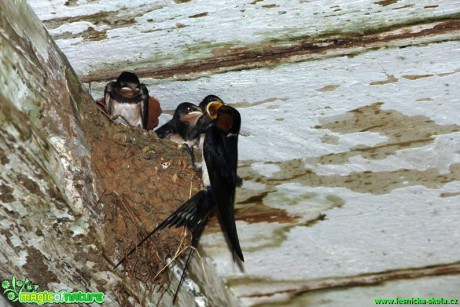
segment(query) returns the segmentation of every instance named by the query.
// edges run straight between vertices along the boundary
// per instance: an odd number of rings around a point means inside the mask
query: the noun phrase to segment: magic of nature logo
[[[78,303],[98,303],[100,304],[104,302],[104,293],[100,292],[86,292],[80,291],[72,292],[64,290],[53,292],[45,290],[43,291],[38,291],[39,285],[35,284],[26,277],[25,280],[18,280],[14,274],[10,280],[3,280],[1,283],[2,290],[5,297],[12,302],[29,303],[34,303],[40,305],[50,303],[69,303],[73,304]]]

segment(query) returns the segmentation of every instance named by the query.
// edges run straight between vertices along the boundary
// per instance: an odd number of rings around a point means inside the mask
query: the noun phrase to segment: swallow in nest
[[[121,73],[115,82],[113,81],[107,84],[104,91],[104,108],[106,112],[115,122],[129,125],[134,127],[143,128],[150,131],[158,125],[158,118],[161,113],[161,108],[157,99],[150,97],[147,87],[139,81],[138,77],[133,73],[125,71]]]
[[[191,156],[192,163],[195,167],[195,156],[193,150],[199,147],[200,135],[212,124],[210,118],[204,116],[200,107],[190,102],[183,102],[176,107],[172,119],[157,129],[155,131],[159,138],[164,139],[166,138],[176,143],[184,145]]]

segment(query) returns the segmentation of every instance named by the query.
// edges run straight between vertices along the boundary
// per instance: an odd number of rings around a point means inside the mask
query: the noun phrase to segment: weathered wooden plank
[[[293,61],[340,53],[354,53],[364,48],[400,44],[409,44],[408,37],[423,36],[428,42],[458,37],[460,15],[457,1],[438,1],[434,4],[430,0],[380,1],[349,1],[345,3],[339,0],[317,2],[313,1],[211,1],[122,1],[29,1],[52,35],[84,80],[106,80],[116,77],[120,69],[136,69],[140,75],[162,78],[180,74],[206,73],[276,64],[283,61]],[[444,38],[435,34],[446,34]]]
[[[274,285],[273,294],[282,285],[296,287],[309,280],[360,275],[458,262],[460,233],[457,226],[460,182],[460,124],[458,115],[460,71],[459,43],[455,41],[428,45],[375,50],[350,57],[339,57],[244,71],[223,73],[190,80],[144,80],[166,109],[172,109],[181,101],[198,102],[206,94],[215,93],[240,110],[243,120],[242,135],[240,139],[240,174],[246,182],[237,192],[237,212],[241,241],[247,260],[243,266],[244,272],[233,262],[219,229],[211,226],[201,242],[213,268],[207,268],[224,279],[215,283],[214,289],[229,287],[228,300],[245,305],[249,296],[254,303],[262,285]],[[92,83],[93,94],[98,98],[103,85]]]
[[[74,111],[91,98],[85,91],[66,60],[26,2],[0,1],[1,8],[0,15],[0,60],[2,64],[2,73],[0,77],[0,103],[1,107],[0,152],[1,169],[0,176],[0,246],[0,273],[2,280],[10,279],[13,273],[23,280],[27,277],[42,288],[97,290],[101,287],[93,280],[81,276],[91,276],[91,268],[87,266],[97,255],[101,234],[94,221],[101,218],[89,204],[95,204],[98,184],[94,181],[95,175],[91,165],[88,146],[79,122]],[[97,282],[114,280],[114,274],[108,273]],[[112,290],[108,287],[107,296],[113,298]]]
[[[396,299],[404,300],[406,301],[399,301],[399,304],[421,304],[428,305],[455,304],[455,300],[458,300],[458,296],[452,289],[458,288],[460,284],[460,277],[458,276],[446,276],[404,280],[391,281],[370,287],[347,287],[334,289],[327,291],[317,291],[307,292],[290,296],[285,293],[277,293],[275,297],[245,297],[243,300],[245,306],[250,306],[255,304],[257,306],[277,306],[281,305],[286,306],[372,306],[376,305],[375,300],[384,299],[395,300],[393,304],[396,304]]]

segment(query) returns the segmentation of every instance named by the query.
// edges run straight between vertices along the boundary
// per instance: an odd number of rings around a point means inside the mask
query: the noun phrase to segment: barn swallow
[[[203,154],[209,178],[209,183],[214,201],[217,207],[221,223],[229,241],[235,252],[243,262],[244,259],[239,242],[234,215],[234,209],[235,191],[239,180],[237,174],[238,152],[238,137],[241,125],[241,116],[237,110],[216,100],[209,103],[205,106],[207,114],[214,120],[214,125],[206,130],[204,139],[203,150]]]
[[[179,144],[185,144],[190,147],[196,146],[198,142],[198,136],[199,132],[196,128],[199,119],[203,114],[201,108],[189,102],[184,102],[178,105],[173,115],[173,118],[159,128],[154,131],[161,139],[168,138],[172,141]]]
[[[104,93],[104,107],[109,116],[116,121],[116,122],[146,129],[148,125],[148,120],[149,104],[150,104],[148,91],[144,84],[141,84],[137,76],[133,73],[125,71],[121,73],[117,80],[106,85]]]
[[[241,118],[239,112],[232,107],[225,105],[223,101],[218,97],[214,95],[207,95],[199,105],[202,113],[196,112],[198,118],[194,117],[192,125],[188,121],[186,127],[194,133],[187,134],[193,139],[193,144],[197,145],[200,135],[204,135],[204,142],[201,141],[203,158],[202,173],[203,183],[205,187],[209,187],[215,203],[218,209],[220,219],[225,232],[233,249],[240,259],[244,262],[244,258],[239,243],[234,216],[234,207],[235,191],[236,187],[241,185],[242,180],[237,174],[238,149],[237,147],[238,139],[241,123]],[[178,131],[176,123],[184,124],[185,120],[180,120],[180,104],[175,113],[172,120],[159,129],[161,135],[165,131]],[[184,105],[191,108],[196,105]],[[190,113],[192,109],[184,109]],[[192,151],[192,161],[194,161],[194,156]]]
[[[192,163],[195,167],[195,156],[192,149],[199,147],[200,135],[212,124],[209,117],[204,117],[201,108],[194,104],[187,102],[183,102],[177,106],[172,119],[156,130],[155,133],[162,139],[167,138],[176,143],[185,145],[190,155],[191,155]]]
[[[233,249],[240,259],[245,261],[239,243],[234,216],[235,188],[241,184],[241,180],[237,175],[238,151],[238,139],[241,123],[241,117],[237,110],[227,105],[218,97],[214,95],[207,95],[198,107],[190,103],[183,103],[178,106],[172,119],[156,131],[160,137],[175,136],[182,142],[186,140],[193,140],[193,146],[197,144],[199,136],[204,133],[202,154],[204,163],[202,169],[203,186],[209,187],[215,203],[218,209],[220,219],[224,230]]]
[[[208,95],[203,99],[199,105],[203,112],[205,114],[209,116],[211,120],[215,121],[217,116],[217,111],[220,107],[225,105],[222,99],[215,95]],[[208,179],[209,177],[207,173],[207,168],[206,164],[202,164],[202,172],[203,184],[206,186],[210,184]],[[235,178],[235,183],[237,187],[241,187],[243,180],[237,175]],[[202,153],[204,154],[203,146],[204,140],[204,134],[202,134],[202,140],[200,141]],[[238,133],[239,135],[239,128]],[[204,155],[203,158],[204,161]],[[207,128],[209,127],[204,127]]]

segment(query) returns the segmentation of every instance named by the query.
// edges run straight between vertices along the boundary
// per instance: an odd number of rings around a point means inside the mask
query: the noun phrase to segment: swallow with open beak
[[[186,127],[181,131],[187,131],[176,137],[183,142],[186,136],[193,141],[193,147],[197,144],[202,145],[203,162],[202,171],[203,185],[210,188],[211,194],[218,209],[220,220],[229,241],[235,252],[242,261],[244,260],[238,238],[234,216],[234,204],[236,187],[241,185],[241,179],[237,174],[238,150],[238,139],[241,123],[240,113],[232,107],[225,105],[221,99],[214,95],[207,95],[199,105],[200,112],[194,104],[184,103],[178,106],[172,120],[155,131],[160,135],[177,135],[180,130],[178,127]],[[193,120],[187,120],[192,113],[194,113]],[[199,142],[200,136],[204,136],[204,140]],[[194,156],[192,150],[192,162],[194,162]],[[177,134],[170,133],[171,131]]]
[[[149,92],[145,85],[140,82],[137,76],[133,73],[125,71],[121,73],[115,82],[111,82],[106,85],[104,92],[104,108],[107,114],[116,122],[130,125],[134,127],[141,127],[148,130],[153,129],[158,123],[158,117],[161,113],[161,109],[158,100],[149,96]]]
[[[214,95],[208,95],[202,101],[199,106],[189,102],[184,102],[178,105],[174,111],[173,118],[159,128],[154,131],[161,139],[167,138],[176,143],[180,144],[184,144],[191,148],[193,147],[197,148],[200,144],[200,136],[204,136],[204,131],[212,125],[208,116],[203,117],[206,111],[206,106],[212,101],[219,101],[223,103],[221,99]]]
[[[241,179],[237,176],[238,150],[238,138],[241,125],[241,118],[239,112],[231,106],[226,105],[219,99],[207,103],[205,107],[207,113],[214,122],[212,127],[206,129],[205,134],[203,148],[203,154],[209,179],[209,183],[214,201],[217,207],[221,223],[229,241],[235,252],[242,261],[244,260],[237,233],[234,215],[234,211],[235,191]],[[203,177],[203,182],[207,179]]]

